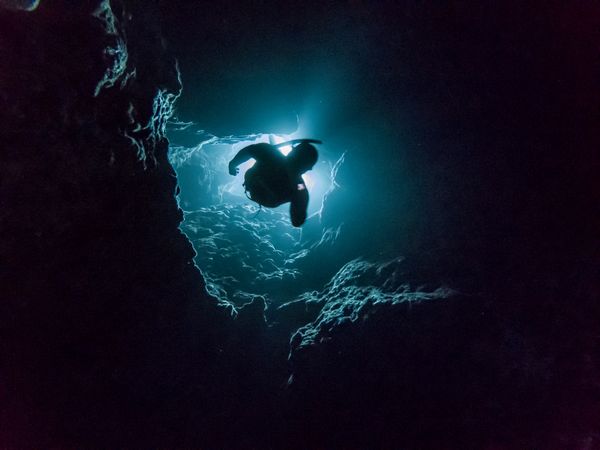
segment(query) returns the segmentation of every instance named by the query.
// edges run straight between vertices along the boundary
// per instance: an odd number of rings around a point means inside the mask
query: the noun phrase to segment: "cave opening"
[[[208,290],[222,301],[241,306],[255,296],[263,296],[268,304],[277,306],[308,290],[322,288],[303,277],[307,269],[299,263],[322,238],[325,231],[321,219],[327,197],[338,187],[335,176],[346,155],[336,155],[326,147],[321,150],[319,160],[312,170],[303,175],[309,194],[307,221],[302,228],[292,227],[289,217],[289,203],[275,208],[265,208],[250,200],[243,187],[244,173],[255,164],[253,159],[241,164],[239,174],[233,178],[227,171],[227,162],[244,146],[262,142],[278,144],[300,137],[298,131],[289,134],[255,133],[247,135],[233,135],[222,138],[206,133],[195,124],[174,121],[169,125],[170,151],[169,156],[178,178],[178,202],[185,214],[181,229],[188,237],[196,250],[195,262],[206,278]],[[286,156],[291,150],[291,146],[281,146],[280,152]]]

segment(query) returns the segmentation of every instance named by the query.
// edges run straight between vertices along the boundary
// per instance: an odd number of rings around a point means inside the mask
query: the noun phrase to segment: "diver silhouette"
[[[241,149],[229,163],[229,173],[234,176],[239,173],[238,166],[252,158],[256,160],[255,164],[244,174],[244,185],[246,192],[250,199],[263,206],[273,208],[290,201],[290,212],[291,222],[294,227],[300,227],[306,220],[309,197],[308,190],[301,175],[313,168],[318,158],[318,152],[312,144],[320,144],[321,141],[310,139],[298,139],[274,145],[265,143],[253,144]],[[292,149],[287,156],[280,152],[277,148],[292,145]]]

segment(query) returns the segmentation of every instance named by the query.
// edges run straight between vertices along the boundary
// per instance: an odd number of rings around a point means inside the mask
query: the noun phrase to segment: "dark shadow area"
[[[571,5],[509,1],[501,4],[362,2],[220,2],[211,6],[187,1],[108,0],[17,2],[0,0],[0,445],[9,448],[130,447],[243,448],[586,449],[600,446],[599,194],[598,57],[600,10],[590,2]],[[287,207],[257,213],[227,173],[226,164],[239,148],[271,134],[323,139],[315,172],[336,189],[321,188],[322,208],[298,229],[290,226]]]

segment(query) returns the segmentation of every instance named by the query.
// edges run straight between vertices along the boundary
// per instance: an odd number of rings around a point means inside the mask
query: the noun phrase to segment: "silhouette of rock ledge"
[[[0,273],[3,384],[6,388],[0,409],[0,420],[3,424],[2,445],[10,447],[69,447],[91,443],[98,446],[133,443],[171,441],[177,433],[164,431],[184,424],[181,418],[190,407],[181,402],[204,370],[217,370],[231,317],[206,291],[204,280],[193,262],[195,251],[178,227],[183,217],[175,199],[176,177],[167,157],[168,143],[163,130],[181,88],[175,61],[163,44],[155,2],[103,1],[45,2],[29,14],[0,10],[0,87],[0,168],[2,212],[0,216],[0,260],[9,263]],[[222,390],[216,377],[194,391]]]
[[[508,329],[481,297],[465,295],[443,287],[422,290],[407,283],[402,274],[407,262],[397,259],[380,264],[357,260],[348,263],[312,301],[322,304],[322,310],[314,321],[299,329],[291,339],[289,392],[290,398],[290,423],[301,422],[305,428],[314,430],[311,445],[337,446],[340,442],[352,443],[352,448],[384,448],[394,441],[410,448],[480,448],[509,429],[516,435],[522,430],[520,420],[543,413],[545,397],[555,370],[530,339],[515,329]],[[300,435],[300,428],[289,432]]]

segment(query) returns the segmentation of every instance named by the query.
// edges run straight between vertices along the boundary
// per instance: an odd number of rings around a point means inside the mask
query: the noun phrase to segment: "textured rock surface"
[[[299,294],[305,286],[296,280],[302,273],[293,267],[293,257],[300,249],[300,231],[291,227],[288,216],[283,212],[264,209],[260,211],[255,206],[229,205],[222,205],[201,209],[187,214],[182,228],[198,252],[196,262],[204,271],[209,281],[209,289],[218,296],[236,303],[244,303],[244,294],[267,294],[279,301]]]
[[[2,210],[0,220],[2,369],[4,391],[1,412],[3,445],[33,446],[67,445],[82,442],[110,443],[115,436],[142,439],[142,428],[154,429],[147,438],[160,436],[178,414],[172,410],[197,367],[213,362],[219,352],[217,342],[230,316],[205,291],[203,279],[193,263],[194,249],[178,228],[183,216],[175,200],[176,178],[167,158],[168,145],[163,128],[180,87],[175,64],[163,46],[153,2],[78,2],[45,2],[33,13],[0,11],[0,172]],[[139,421],[140,428],[121,430]]]
[[[516,416],[527,415],[530,400],[537,406],[549,377],[548,363],[534,351],[523,336],[512,336],[520,342],[512,349],[497,319],[480,298],[462,295],[444,287],[420,286],[411,281],[411,262],[399,259],[380,264],[359,260],[352,261],[343,267],[322,292],[314,293],[307,303],[318,302],[323,307],[314,321],[299,329],[292,338],[290,355],[292,375],[289,381],[293,406],[292,417],[300,410],[315,430],[326,429],[327,433],[316,434],[312,446],[325,441],[327,446],[336,446],[340,442],[353,442],[356,447],[384,448],[389,442],[401,442],[409,448],[459,446],[482,447],[497,431],[507,426],[514,429],[515,417],[504,416],[508,410]],[[521,385],[513,390],[515,381]],[[338,412],[332,417],[328,411]]]
[[[308,290],[320,289],[336,270],[335,262],[344,256],[336,256],[335,245],[339,230],[322,230],[317,217],[313,217],[302,230],[292,227],[289,221],[289,214],[284,210],[258,209],[255,204],[228,204],[224,203],[186,213],[182,229],[191,241],[198,253],[195,260],[207,278],[209,291],[218,297],[238,305],[245,302],[250,295],[266,295],[275,308]],[[311,239],[311,226],[314,233]]]

